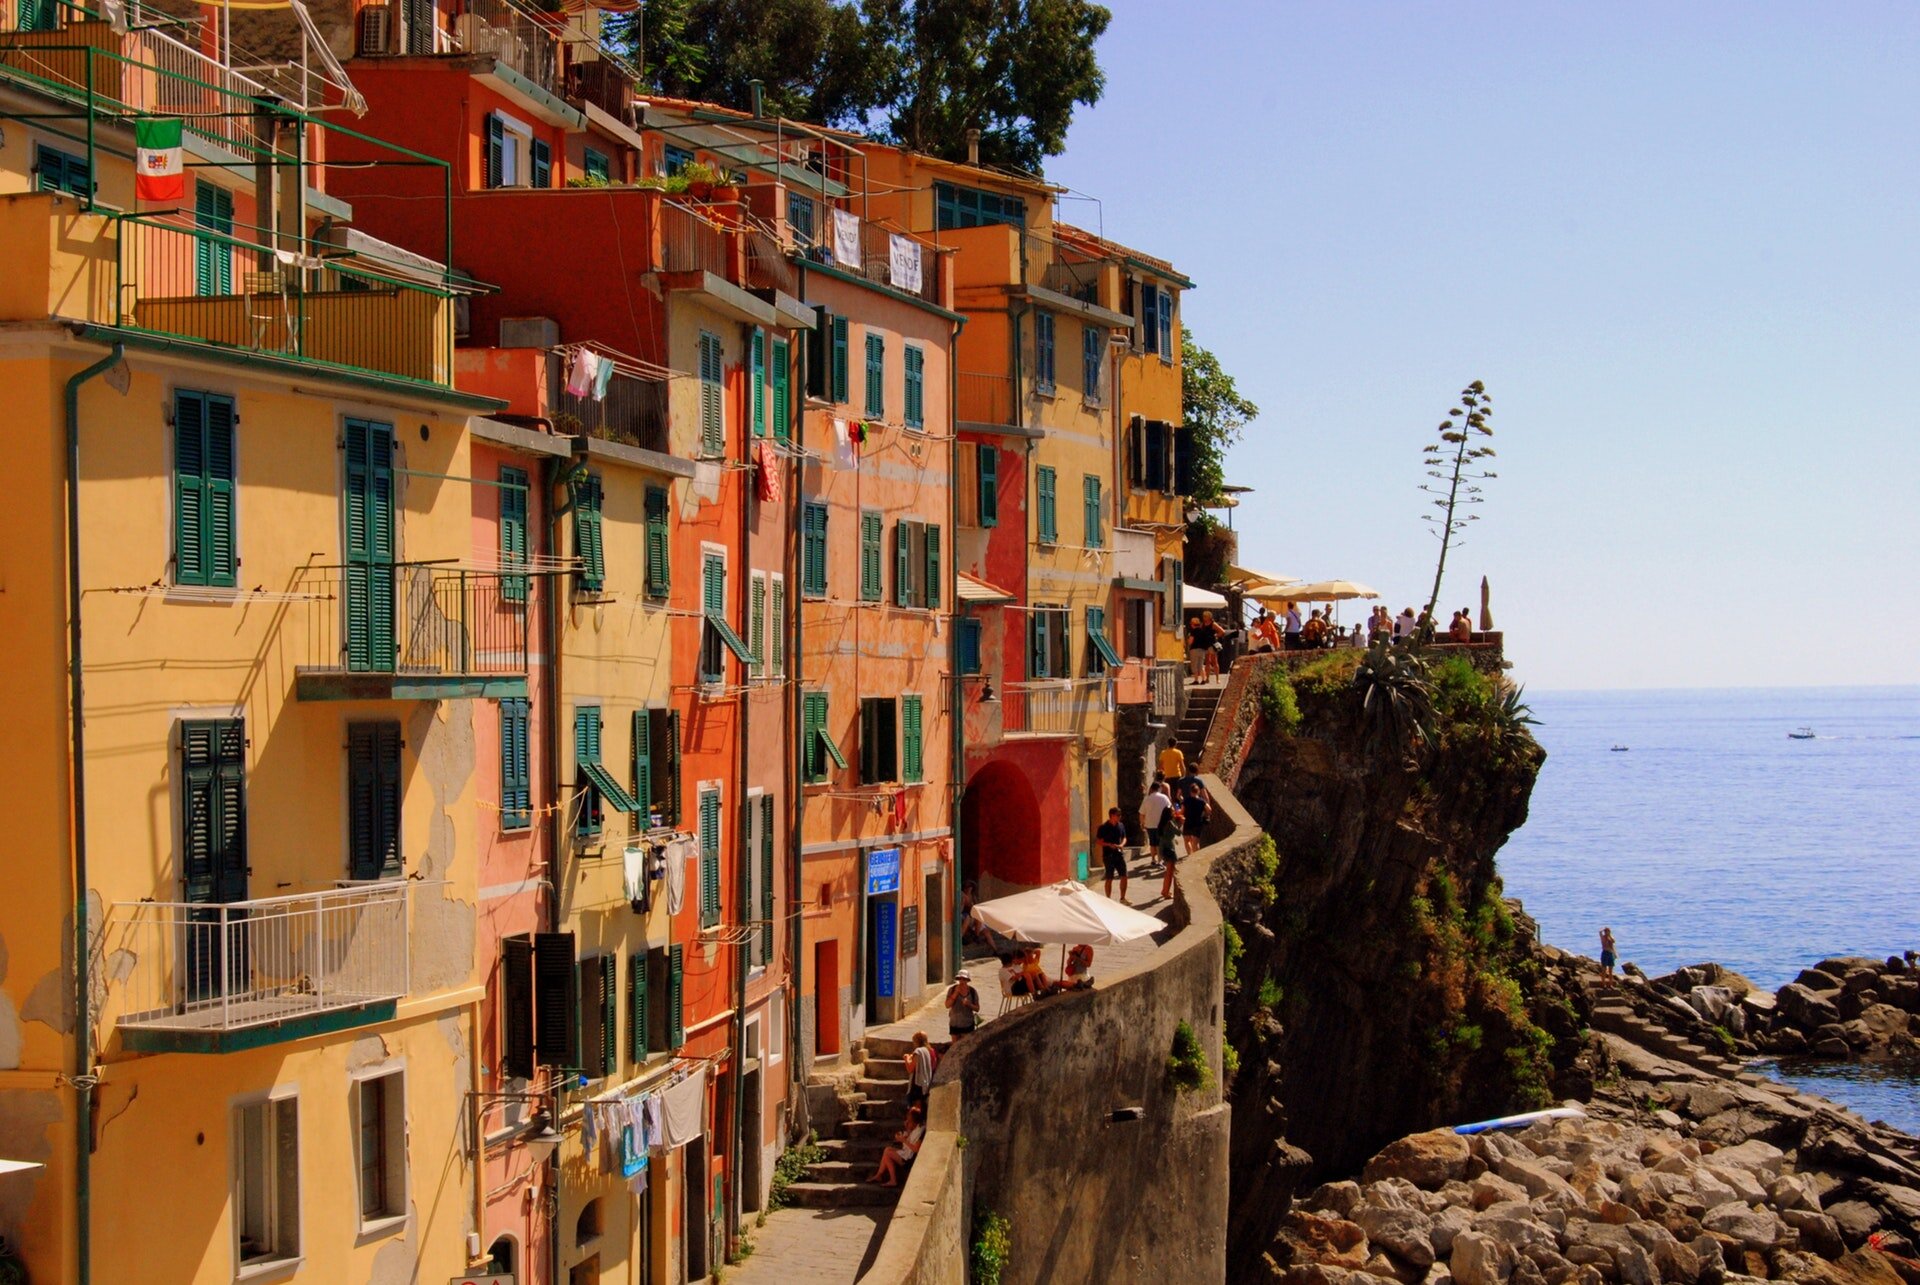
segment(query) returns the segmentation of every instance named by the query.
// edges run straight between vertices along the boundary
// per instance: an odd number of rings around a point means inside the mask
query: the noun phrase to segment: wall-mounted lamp
[[[557,1151],[563,1136],[554,1129],[547,1114],[543,1111],[536,1115],[534,1122],[540,1125],[540,1129],[525,1136],[525,1145],[538,1157],[544,1159]]]
[[[999,703],[990,677],[984,681],[978,701],[983,704]]]

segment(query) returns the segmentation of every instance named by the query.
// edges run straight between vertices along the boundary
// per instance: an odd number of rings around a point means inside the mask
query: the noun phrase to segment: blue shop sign
[[[890,902],[877,905],[875,941],[874,945],[876,968],[877,993],[880,998],[892,998],[895,990],[894,984],[896,941],[896,906]]]
[[[874,895],[897,892],[899,888],[900,864],[900,848],[870,850],[867,855],[867,894]]]

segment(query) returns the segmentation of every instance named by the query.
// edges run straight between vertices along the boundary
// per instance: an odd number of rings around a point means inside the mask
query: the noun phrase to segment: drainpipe
[[[949,822],[950,868],[954,876],[950,883],[949,961],[951,973],[962,969],[962,882],[962,816],[966,777],[965,738],[967,686],[956,665],[957,635],[952,632],[963,617],[958,594],[959,534],[958,477],[961,453],[958,434],[957,395],[957,343],[964,321],[951,324],[952,335],[948,355],[949,388],[948,415],[949,463],[948,528],[953,549],[949,556],[947,595],[950,615],[949,664],[953,697],[949,711],[950,729],[950,791]],[[951,272],[951,257],[945,259]]]
[[[731,1194],[726,1206],[727,1242],[730,1252],[738,1240],[743,1202],[743,1106],[747,976],[751,934],[744,936],[734,947],[735,981],[734,1055],[732,1061],[734,1085],[729,1112]],[[738,823],[736,827],[739,857],[736,867],[736,884],[742,928],[752,916],[750,869],[755,858],[750,843],[753,810],[746,791],[750,776],[750,670],[744,678],[737,703],[738,717],[737,739]],[[739,501],[739,574],[736,578],[744,623],[750,619],[749,492],[752,488],[751,390],[736,421],[741,424],[740,455],[746,470],[741,474],[743,493]],[[750,348],[755,328],[748,326],[746,337]],[[755,83],[755,100],[758,107],[759,85]]]
[[[559,795],[560,767],[559,706],[560,664],[560,601],[563,576],[546,577],[547,660],[548,676],[543,699],[549,791],[557,806]],[[562,1172],[557,1149],[545,1160],[546,1178],[548,1285],[559,1285],[561,1265],[561,1251],[558,1229]],[[549,931],[559,931],[561,921],[559,902],[561,883],[558,873],[561,845],[561,810],[555,806],[548,809],[545,818],[548,845],[547,920]],[[562,461],[547,455],[541,465],[547,522],[547,551],[550,556],[558,547],[557,534],[558,515],[552,499],[562,466],[571,469],[572,456]],[[549,1109],[553,1129],[560,1130],[559,1091],[555,1088]]]
[[[81,386],[123,361],[124,345],[115,340],[109,354],[70,378],[65,387],[67,588],[71,830],[71,857],[74,874],[73,925],[75,1024],[74,1086],[76,1090],[75,1133],[76,1278],[80,1285],[90,1285],[90,1252],[93,1049],[87,902],[88,880],[85,787],[79,504],[79,394]]]
[[[800,452],[787,509],[786,563],[789,574],[786,606],[792,619],[789,638],[787,691],[789,772],[787,778],[793,799],[789,839],[789,941],[794,965],[790,968],[790,1001],[788,1007],[790,1078],[796,1088],[806,1084],[801,1053],[801,1006],[804,994],[804,889],[803,846],[806,797],[803,778],[806,759],[798,744],[798,731],[803,725],[804,664],[802,651],[804,590],[799,544],[798,516],[805,473],[805,371],[801,372],[802,382],[795,396],[793,364],[790,355],[789,370],[790,441]],[[798,288],[805,299],[807,272],[803,262],[798,265]],[[806,347],[809,365],[815,358],[810,340]]]

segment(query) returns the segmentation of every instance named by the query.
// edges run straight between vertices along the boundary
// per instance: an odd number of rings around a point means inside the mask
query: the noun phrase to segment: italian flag
[[[184,200],[185,186],[182,145],[182,121],[177,118],[138,119],[135,123],[136,147],[136,174],[135,193],[138,200],[159,202]]]

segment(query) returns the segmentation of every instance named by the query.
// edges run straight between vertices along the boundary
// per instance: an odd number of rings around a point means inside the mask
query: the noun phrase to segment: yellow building
[[[12,833],[14,879],[0,927],[0,1155],[45,1167],[0,1179],[0,1228],[37,1282],[448,1279],[481,1257],[468,1111],[479,1073],[475,816],[477,723],[492,699],[526,694],[526,611],[498,569],[498,528],[475,521],[468,414],[497,404],[452,390],[453,291],[435,264],[339,231],[350,210],[320,190],[320,172],[284,161],[318,126],[280,111],[245,165],[221,115],[187,133],[194,210],[133,215],[131,129],[104,102],[171,101],[125,50],[94,55],[95,112],[76,105],[71,65],[14,48],[0,63],[0,263],[0,380],[13,448],[0,605],[10,656],[0,686],[11,720],[5,771],[26,799]],[[47,43],[120,40],[76,23]]]

